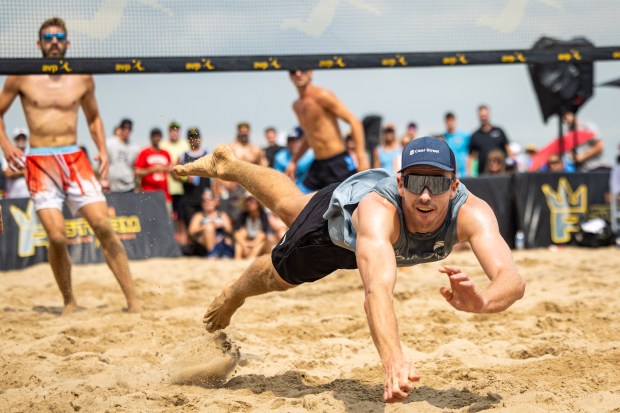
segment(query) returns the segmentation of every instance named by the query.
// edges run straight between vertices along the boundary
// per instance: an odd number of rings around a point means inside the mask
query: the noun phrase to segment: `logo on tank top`
[[[445,248],[445,243],[443,240],[439,240],[434,244],[433,249],[435,255],[438,259],[442,259],[446,257],[448,254]]]

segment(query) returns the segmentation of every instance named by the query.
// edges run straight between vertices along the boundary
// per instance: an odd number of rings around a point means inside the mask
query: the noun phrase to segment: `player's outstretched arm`
[[[420,378],[415,369],[405,358],[401,348],[396,317],[393,306],[393,292],[396,280],[396,265],[395,256],[392,246],[392,235],[394,231],[394,216],[396,212],[394,206],[375,193],[371,193],[361,201],[355,213],[354,222],[357,233],[356,248],[357,262],[365,290],[365,309],[371,334],[384,368],[384,400],[390,403],[404,400],[413,388],[413,383]]]
[[[510,249],[501,235],[495,215],[487,203],[470,193],[458,216],[458,231],[460,240],[468,240],[482,268],[490,281],[489,285],[483,290],[479,290],[468,276],[457,267],[449,266],[442,267],[441,271],[447,274],[450,280],[450,290],[443,288],[440,291],[446,300],[457,309],[464,311],[486,313],[503,311],[523,297],[525,289],[525,282],[519,274],[514,263]]]

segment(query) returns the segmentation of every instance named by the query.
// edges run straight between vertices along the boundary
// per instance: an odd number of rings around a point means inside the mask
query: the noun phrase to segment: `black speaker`
[[[534,44],[532,50],[552,50],[556,49],[560,52],[570,51],[570,61],[545,64],[528,64],[529,71],[532,82],[537,95],[542,115],[545,123],[550,116],[556,114],[560,115],[566,111],[576,113],[579,109],[593,94],[593,62],[580,62],[578,53],[573,53],[571,49],[589,47],[595,47],[592,43],[586,39],[581,37],[566,41],[543,37]]]
[[[362,122],[365,135],[366,151],[372,151],[380,143],[381,131],[382,117],[378,115],[368,115],[363,118]]]

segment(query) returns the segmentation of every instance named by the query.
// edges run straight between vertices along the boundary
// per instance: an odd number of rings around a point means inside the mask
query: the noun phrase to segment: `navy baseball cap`
[[[401,172],[407,168],[416,165],[427,165],[436,167],[446,171],[454,172],[456,169],[456,163],[454,154],[447,144],[444,140],[432,137],[421,137],[413,140],[406,145],[402,153],[402,168],[397,172]]]
[[[303,130],[300,126],[296,126],[293,130],[291,130],[287,136],[287,141],[298,140],[296,139],[302,138],[304,134]]]

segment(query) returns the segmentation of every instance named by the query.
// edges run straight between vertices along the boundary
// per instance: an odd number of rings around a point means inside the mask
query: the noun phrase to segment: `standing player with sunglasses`
[[[312,194],[303,195],[292,181],[279,172],[236,160],[229,146],[221,145],[212,153],[192,163],[175,167],[177,174],[211,177],[237,182],[248,190],[264,205],[282,218],[289,228],[270,256],[259,257],[239,276],[231,280],[215,298],[208,309],[203,321],[210,332],[222,329],[229,325],[231,317],[247,298],[273,291],[283,291],[304,283],[318,280],[338,269],[359,269],[366,293],[365,307],[371,334],[385,370],[383,399],[388,402],[403,400],[413,388],[413,382],[419,380],[416,370],[404,357],[398,335],[397,321],[392,303],[398,267],[440,260],[446,257],[457,242],[468,241],[490,281],[486,288],[480,289],[456,266],[443,266],[438,270],[449,277],[450,288],[441,287],[440,294],[457,310],[478,313],[499,312],[507,308],[523,296],[525,285],[513,262],[510,249],[500,234],[494,213],[486,203],[469,192],[455,177],[456,164],[453,153],[445,142],[436,138],[424,137],[412,141],[404,148],[400,176],[389,176],[385,170],[376,169],[360,172],[339,184],[333,184]]]
[[[25,169],[29,189],[38,217],[46,232],[49,240],[48,259],[64,301],[64,315],[73,312],[78,307],[71,286],[71,260],[68,252],[62,208],[65,200],[73,214],[78,213],[88,221],[101,245],[105,259],[119,283],[127,301],[129,312],[137,312],[141,309],[135,293],[124,247],[113,230],[109,220],[106,202],[100,183],[95,175],[85,154],[77,145],[77,130],[78,112],[81,107],[86,117],[92,138],[100,152],[94,159],[99,161],[99,178],[107,179],[109,164],[103,126],[94,92],[94,81],[91,75],[28,75],[24,76],[8,76],[0,96],[0,146],[7,160],[14,168]],[[64,20],[57,18],[50,18],[41,25],[37,44],[45,58],[62,59],[70,45]],[[20,96],[30,132],[30,152],[26,158],[21,150],[10,143],[6,135],[3,117],[17,96]]]

